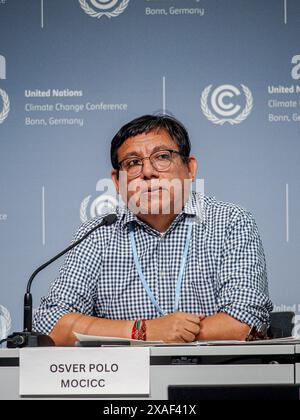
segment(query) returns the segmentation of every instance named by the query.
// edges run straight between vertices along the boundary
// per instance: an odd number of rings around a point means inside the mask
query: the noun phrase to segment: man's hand
[[[234,340],[245,341],[246,338],[249,332],[250,326],[239,321],[226,313],[218,313],[208,317],[203,320],[200,333],[195,340],[199,341],[202,340],[206,341],[223,340]]]
[[[155,319],[146,321],[147,329],[147,340],[152,341],[177,342],[190,342],[194,341],[200,332],[200,325],[201,321],[205,318],[203,315],[198,315],[182,312],[175,312],[175,313],[168,315]]]

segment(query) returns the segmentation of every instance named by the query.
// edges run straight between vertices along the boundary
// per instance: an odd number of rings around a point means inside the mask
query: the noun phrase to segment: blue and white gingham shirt
[[[192,192],[182,211],[163,235],[138,219],[134,214],[127,209],[121,208],[117,209],[118,221],[111,226],[99,228],[85,241],[68,253],[59,275],[52,285],[47,297],[42,298],[41,303],[34,316],[34,330],[48,334],[63,315],[73,312],[115,320],[151,319],[159,316],[143,287],[135,265],[129,235],[129,223],[135,224],[135,237],[138,255],[143,273],[160,307],[169,313],[173,311],[176,284],[187,234],[188,224],[193,223],[193,230],[183,280],[179,311],[201,314],[208,316],[221,312],[226,313],[244,323],[259,327],[264,323],[268,323],[272,305],[268,295],[268,288],[264,252],[256,224],[251,214],[240,207]],[[102,217],[98,217],[82,225],[76,235],[75,240],[81,237],[100,222]]]

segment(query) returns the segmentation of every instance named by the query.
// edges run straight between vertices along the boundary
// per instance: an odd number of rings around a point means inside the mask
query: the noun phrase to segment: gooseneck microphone
[[[64,250],[48,261],[36,269],[31,276],[28,282],[25,296],[24,297],[24,319],[23,332],[15,332],[7,338],[7,347],[10,348],[27,347],[50,346],[54,346],[53,340],[47,335],[32,331],[33,298],[32,300],[31,288],[33,281],[38,274],[47,267],[68,252],[76,247],[95,231],[101,227],[105,226],[109,226],[113,224],[117,221],[117,215],[113,213],[104,217],[101,222],[89,231],[82,237],[69,246]]]

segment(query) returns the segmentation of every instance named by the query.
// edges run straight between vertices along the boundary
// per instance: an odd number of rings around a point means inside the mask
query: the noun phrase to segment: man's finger
[[[187,331],[195,335],[196,337],[200,332],[200,325],[192,322],[187,322],[185,326],[184,326],[186,331]]]
[[[195,341],[195,335],[186,330],[184,330],[180,335],[180,337],[185,341],[183,342],[187,342],[187,343]]]
[[[201,320],[202,320],[202,315],[198,316],[200,315],[190,314],[185,314],[187,315],[186,318],[187,320],[196,324],[199,325]]]

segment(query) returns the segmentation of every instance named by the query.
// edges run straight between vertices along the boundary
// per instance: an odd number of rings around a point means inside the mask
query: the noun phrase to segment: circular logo
[[[10,102],[9,98],[7,94],[4,90],[0,89],[0,111],[1,109],[1,99],[3,103],[2,111],[0,113],[0,124],[4,122],[8,115],[10,110]]]
[[[9,312],[4,306],[0,305],[0,340],[5,339],[8,335],[11,328],[11,317]]]
[[[227,84],[215,88],[211,93],[213,84],[206,87],[202,93],[201,100],[201,108],[203,113],[207,118],[210,121],[215,124],[222,125],[226,123],[233,125],[239,124],[245,120],[251,113],[253,106],[253,97],[249,88],[244,85],[241,85],[242,91],[235,86]],[[241,112],[241,106],[233,102],[234,98],[238,97],[243,93],[245,97],[246,104],[243,110]],[[210,107],[208,104],[210,101]]]
[[[117,0],[79,0],[80,5],[83,10],[90,16],[96,18],[100,18],[105,15],[110,18],[119,16],[120,14],[124,12],[128,5],[130,0],[121,0],[123,1]]]
[[[118,201],[113,197],[107,194],[103,194],[95,199],[92,203],[90,207],[90,217],[93,218],[109,213],[115,213],[116,209],[118,205]],[[88,222],[89,218],[87,214],[87,211],[91,196],[88,196],[82,201],[80,209],[80,218],[83,223]]]
[[[90,0],[93,6],[97,8],[97,9],[104,10],[108,10],[116,6],[118,2],[118,0],[101,0],[103,1],[97,0]]]

